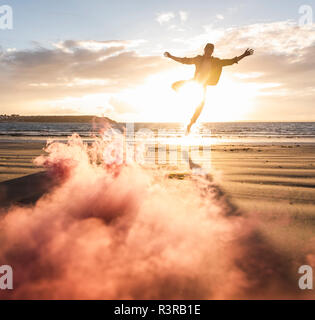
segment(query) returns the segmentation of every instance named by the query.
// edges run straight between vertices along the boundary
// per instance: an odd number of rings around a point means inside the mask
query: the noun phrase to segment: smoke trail
[[[218,299],[251,298],[286,298],[299,297],[294,266],[290,258],[278,252],[259,232],[255,222],[244,216],[229,204],[216,184],[205,177],[188,178],[184,180],[167,179],[160,171],[140,168],[137,164],[111,161],[103,161],[110,145],[98,140],[90,146],[82,142],[79,136],[73,135],[66,144],[52,142],[47,148],[48,156],[37,157],[36,162],[45,166],[59,184],[30,207],[13,207],[2,216],[0,222],[0,261],[12,266],[14,271],[14,290],[0,292],[0,297],[16,299]],[[111,155],[115,160],[115,148],[111,147]]]

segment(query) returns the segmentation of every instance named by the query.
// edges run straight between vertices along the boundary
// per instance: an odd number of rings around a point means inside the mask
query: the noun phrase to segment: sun
[[[204,98],[204,90],[202,85],[195,81],[189,81],[183,85],[178,91],[178,99],[181,106],[181,112],[185,119],[186,118],[190,115],[192,116],[193,113],[195,108],[196,107],[201,104]]]
[[[186,80],[192,78],[192,72],[187,72],[187,68],[179,68],[159,73],[146,78],[142,84],[132,86],[113,94],[108,92],[86,95],[82,97],[66,98],[59,101],[52,101],[51,104],[56,105],[61,105],[65,108],[76,110],[82,113],[97,113],[106,114],[114,119],[119,121],[136,122],[176,122],[185,125],[189,122],[196,108],[201,102],[204,95],[202,86],[193,80],[183,85],[176,93],[171,87],[172,83],[179,80]],[[217,86],[207,86],[205,105],[198,122],[218,122],[244,120],[249,111],[254,107],[254,99],[259,93],[259,86],[254,84],[243,83],[232,77],[227,74],[222,76]],[[111,105],[111,98],[114,97],[122,106],[120,109]]]
[[[207,90],[205,106],[200,118],[201,121],[220,122],[237,121],[246,120],[247,115],[254,107],[254,102],[255,98],[258,94],[259,88],[254,84],[240,83],[231,77],[226,76],[222,78],[217,86],[208,86]]]
[[[130,105],[134,106],[135,111],[140,114],[143,121],[162,122],[181,122],[186,123],[192,115],[196,105],[202,98],[202,89],[195,83],[189,83],[179,90],[179,92],[175,92],[171,87],[172,83],[181,79],[189,79],[189,74],[186,72],[176,72],[174,70],[161,73],[148,77],[143,84],[137,87],[129,89],[119,93],[119,96]]]
[[[171,89],[172,83],[178,80],[189,79],[192,75],[179,69],[161,73],[147,78],[144,84],[140,86],[122,94],[127,102],[135,107],[135,109],[144,121],[163,122],[180,122],[187,125],[196,108],[200,104],[203,98],[203,89],[201,85],[194,81],[190,81],[184,85],[176,92]],[[217,86],[207,86],[206,101],[199,122],[218,122],[244,120],[249,111],[251,111],[254,105],[254,99],[258,93],[258,89],[254,84],[242,83],[228,75],[224,75]]]

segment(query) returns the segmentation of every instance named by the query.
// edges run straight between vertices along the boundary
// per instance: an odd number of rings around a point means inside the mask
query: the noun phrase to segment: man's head
[[[204,54],[210,56],[211,56],[214,50],[214,45],[211,43],[207,43],[204,49]]]

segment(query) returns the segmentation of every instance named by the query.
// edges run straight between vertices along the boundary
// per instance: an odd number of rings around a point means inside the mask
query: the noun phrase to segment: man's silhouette
[[[199,83],[203,86],[203,99],[200,105],[196,109],[194,114],[189,124],[188,124],[186,132],[189,133],[192,125],[196,122],[202,111],[205,103],[206,90],[208,85],[215,86],[219,80],[224,66],[228,66],[238,62],[245,57],[253,54],[255,50],[251,49],[247,49],[241,56],[237,56],[232,59],[220,59],[212,56],[214,49],[214,44],[209,43],[205,46],[203,55],[199,55],[195,57],[189,58],[185,57],[183,58],[172,56],[169,52],[165,52],[164,56],[172,59],[175,61],[185,64],[194,64],[196,69],[195,70],[194,78],[190,80],[183,80],[173,83],[172,88],[175,90],[177,90],[185,83],[193,80]]]

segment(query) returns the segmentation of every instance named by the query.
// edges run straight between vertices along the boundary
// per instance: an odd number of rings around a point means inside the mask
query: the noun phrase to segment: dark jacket
[[[178,61],[184,64],[195,64],[196,69],[195,71],[194,80],[198,81],[203,85],[216,85],[219,80],[224,66],[228,66],[238,62],[236,57],[232,59],[221,59],[214,57],[207,57],[202,55],[198,55],[198,56],[190,58],[184,57],[186,58],[180,58]]]

